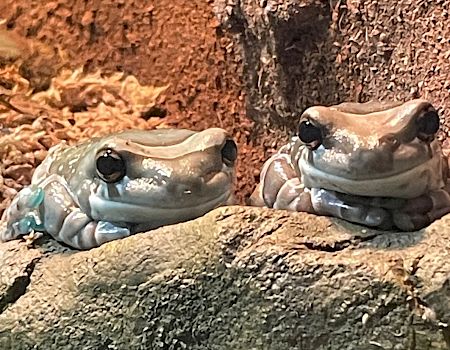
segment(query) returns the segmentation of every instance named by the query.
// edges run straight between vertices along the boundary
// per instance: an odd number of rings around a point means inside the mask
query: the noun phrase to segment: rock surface
[[[218,208],[200,219],[119,240],[85,252],[71,251],[48,239],[29,248],[22,242],[17,241],[0,244],[0,349],[322,349],[448,349],[450,345],[450,332],[447,324],[450,320],[450,241],[449,237],[450,215],[422,231],[409,233],[385,233],[366,229],[337,220],[305,214],[246,207]]]

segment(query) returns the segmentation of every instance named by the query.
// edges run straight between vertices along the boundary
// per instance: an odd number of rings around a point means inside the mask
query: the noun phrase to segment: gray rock
[[[71,251],[50,240],[36,243],[36,248],[29,248],[23,242],[15,241],[0,245],[1,276],[0,281],[0,349],[327,349],[449,349],[450,334],[447,324],[450,318],[450,262],[449,215],[425,230],[411,233],[398,233],[373,231],[337,220],[305,214],[246,207],[219,208],[197,220],[163,228],[106,244],[99,248],[83,252]]]

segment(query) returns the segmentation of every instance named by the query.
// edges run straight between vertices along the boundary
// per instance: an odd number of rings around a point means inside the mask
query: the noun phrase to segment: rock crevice
[[[0,314],[5,311],[9,305],[13,304],[21,297],[26,293],[26,290],[31,281],[31,277],[35,268],[36,264],[39,262],[40,258],[34,258],[26,265],[21,275],[15,276],[12,279],[12,280],[5,290],[3,290],[0,296]]]

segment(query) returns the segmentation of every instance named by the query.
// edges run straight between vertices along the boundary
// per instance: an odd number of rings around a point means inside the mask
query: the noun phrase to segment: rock
[[[446,216],[425,230],[407,233],[374,231],[337,220],[300,213],[245,207],[218,208],[199,219],[112,242],[90,251],[76,252],[63,247],[48,238],[31,249],[18,240],[0,245],[1,276],[0,281],[0,349],[7,349],[330,349],[447,349],[450,345],[450,334],[447,324],[450,319],[450,242],[449,238],[450,216]]]

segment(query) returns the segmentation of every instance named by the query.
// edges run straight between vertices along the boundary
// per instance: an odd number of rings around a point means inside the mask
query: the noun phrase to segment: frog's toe
[[[365,207],[361,208],[366,211],[366,213],[361,215],[366,217],[363,220],[364,222],[367,226],[384,228],[385,227],[389,227],[390,217],[389,212],[384,209],[376,207],[371,207],[363,208]]]
[[[420,196],[409,200],[401,210],[393,212],[394,224],[401,230],[408,231],[421,229],[428,225],[435,220],[440,218],[450,212],[450,196],[447,191],[443,190],[431,192],[429,194]]]
[[[109,222],[103,221],[99,221],[95,230],[95,236],[96,242],[100,245],[107,242],[121,238],[127,237],[131,234],[129,228],[117,226]]]
[[[427,213],[412,213],[398,212],[393,215],[396,227],[403,231],[408,231],[419,230],[427,226],[436,220],[449,213],[450,213],[450,207],[443,207],[445,208],[434,209]]]
[[[382,228],[389,227],[390,217],[389,213],[385,209],[374,207],[370,207],[362,205],[344,205],[338,208],[340,213],[336,216],[348,221],[356,223],[365,225],[371,227],[377,227]]]
[[[425,214],[411,214],[397,211],[393,213],[393,220],[395,225],[399,230],[404,231],[412,231],[421,229],[431,223],[431,220],[429,216]]]
[[[249,198],[247,204],[251,206],[262,207],[266,206],[265,205],[265,204],[262,193],[262,188],[261,184],[258,184],[253,192]]]
[[[0,241],[3,242],[5,242],[13,239],[17,236],[14,233],[14,232],[11,227],[7,225],[6,221],[1,221],[0,228]]]
[[[14,224],[13,225],[16,230],[20,235],[24,235],[32,232],[33,229],[32,228],[34,222],[33,218],[29,216],[25,216],[16,223]]]
[[[348,203],[341,200],[336,192],[322,189],[312,189],[311,192],[312,203],[316,213],[323,215],[330,215],[347,221],[372,227],[385,228],[391,226],[391,218],[390,214],[386,209],[355,203]]]
[[[401,212],[407,213],[410,214],[418,213],[422,214],[430,212],[433,208],[434,206],[433,201],[430,195],[423,195],[418,197],[411,199],[408,200],[403,208],[401,208]]]
[[[314,212],[311,201],[311,196],[309,192],[305,191],[304,187],[299,178],[291,178],[284,183],[279,190],[277,194],[276,199],[273,205],[273,208],[278,209],[284,209],[294,211],[315,213]]]

